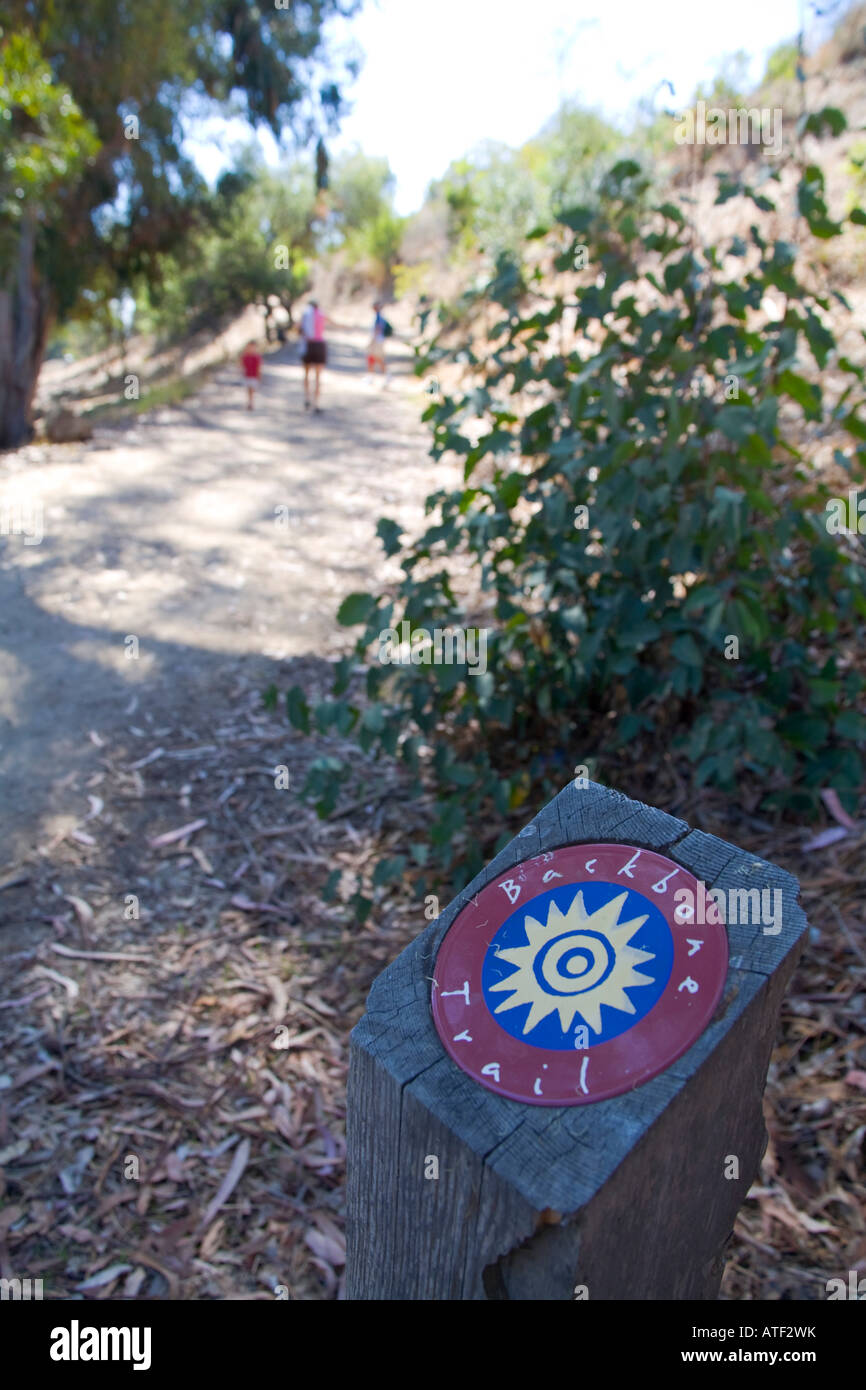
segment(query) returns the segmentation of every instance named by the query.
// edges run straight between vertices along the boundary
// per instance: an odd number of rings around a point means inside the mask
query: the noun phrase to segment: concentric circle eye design
[[[709,1023],[722,992],[728,963],[726,931],[720,920],[698,921],[680,904],[702,900],[696,878],[658,852],[606,843],[565,846],[525,861],[489,883],[457,916],[441,944],[435,964],[431,1009],[440,1039],[454,1062],[481,1085],[511,1099],[539,1105],[574,1105],[607,1098],[641,1085],[683,1055]]]
[[[554,940],[543,943],[532,964],[532,971],[544,991],[555,994],[574,995],[594,991],[613,969],[615,957],[609,943],[602,938],[588,931],[573,930]],[[509,988],[506,982],[493,988]]]

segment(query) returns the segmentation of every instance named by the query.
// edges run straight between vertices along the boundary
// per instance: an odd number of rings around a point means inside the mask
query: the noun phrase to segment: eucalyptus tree
[[[112,276],[118,289],[147,274],[158,258],[183,243],[200,219],[208,190],[183,146],[193,102],[230,102],[252,126],[267,125],[277,137],[290,130],[301,144],[317,145],[337,126],[343,107],[342,91],[357,65],[331,57],[327,26],[334,17],[355,14],[361,0],[284,0],[269,8],[247,0],[147,0],[0,0],[0,447],[13,447],[29,438],[32,397],[51,325],[70,311],[96,277]]]

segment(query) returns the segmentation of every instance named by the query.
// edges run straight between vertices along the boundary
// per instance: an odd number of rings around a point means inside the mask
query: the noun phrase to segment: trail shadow
[[[111,733],[114,747],[128,745],[130,763],[150,750],[169,729],[182,727],[190,712],[215,702],[215,692],[227,690],[241,669],[248,675],[253,673],[263,692],[271,682],[285,681],[292,664],[264,657],[234,656],[189,644],[168,642],[141,633],[139,660],[124,659],[126,630],[120,627],[81,625],[48,613],[21,593],[14,594],[16,620],[13,625],[5,618],[16,577],[4,571],[0,575],[0,670],[4,692],[0,710],[0,869],[24,858],[53,835],[68,818],[83,821],[89,809],[84,782],[100,768],[100,751],[90,734]],[[45,670],[59,668],[63,679],[46,681]]]

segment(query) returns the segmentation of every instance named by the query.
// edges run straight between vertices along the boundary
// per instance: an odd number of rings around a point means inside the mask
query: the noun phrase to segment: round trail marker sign
[[[630,1091],[663,1071],[687,1051],[708,1025],[721,998],[728,967],[727,935],[715,902],[694,875],[659,853],[617,843],[568,845],[521,862],[489,884],[463,908],[444,937],[435,962],[432,1009],[436,1029],[447,1052],[462,1070],[491,1091],[528,1104],[554,1106],[585,1104]]]

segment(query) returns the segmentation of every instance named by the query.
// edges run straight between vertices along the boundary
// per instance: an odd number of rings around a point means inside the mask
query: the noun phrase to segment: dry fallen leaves
[[[381,787],[374,817],[321,822],[302,805],[280,826],[262,777],[247,770],[285,757],[286,726],[261,714],[256,690],[232,693],[210,713],[218,751],[191,730],[159,729],[159,753],[130,771],[128,749],[100,736],[102,808],[89,821],[95,848],[61,837],[50,857],[12,868],[2,888],[4,908],[28,924],[27,949],[0,960],[5,1047],[0,1089],[0,1185],[7,1183],[2,1227],[11,1259],[45,1279],[54,1297],[272,1299],[278,1285],[300,1299],[340,1297],[345,1259],[342,1223],[348,1037],[373,978],[426,923],[406,890],[393,890],[361,929],[340,902],[325,903],[321,889],[331,869],[371,871],[377,856],[398,852],[410,834],[424,839],[430,808],[418,788],[380,762],[364,772]],[[730,818],[727,802],[706,790],[695,800],[673,764],[627,766],[619,781],[632,792],[798,873],[813,934],[786,998],[765,1101],[770,1140],[761,1176],[738,1218],[722,1294],[729,1298],[821,1297],[825,1281],[866,1253],[863,1176],[866,1141],[866,940],[862,888],[862,848],[852,831],[819,855],[803,856],[800,828],[758,830]],[[292,749],[297,772],[322,749],[303,744]],[[137,916],[124,915],[125,894],[137,896]],[[307,685],[324,679],[313,663]],[[68,907],[59,917],[57,883]]]

